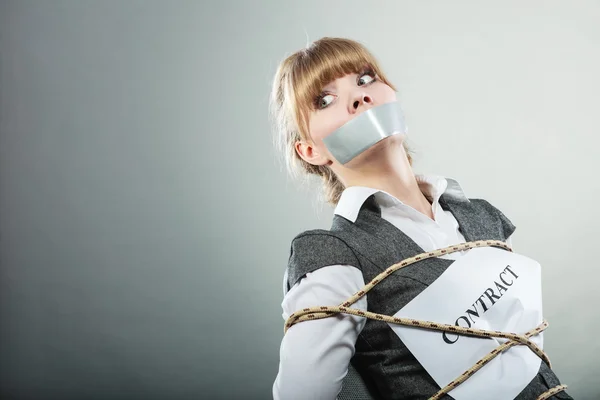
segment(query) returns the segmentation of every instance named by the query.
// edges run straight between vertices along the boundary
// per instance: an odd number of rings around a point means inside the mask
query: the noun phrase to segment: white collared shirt
[[[341,314],[333,317],[300,323],[289,329],[282,339],[278,374],[273,385],[273,400],[311,399],[334,400],[341,389],[343,380],[347,373],[350,360],[354,354],[356,341],[366,322],[366,318]],[[458,222],[450,211],[441,208],[438,201],[442,193],[467,199],[456,179],[441,176],[417,174],[415,178],[423,194],[431,201],[435,221],[386,192],[373,188],[358,186],[349,187],[344,190],[334,212],[354,223],[362,205],[367,198],[375,193],[375,198],[381,209],[381,216],[409,236],[426,252],[451,245],[467,242],[459,230]],[[282,304],[282,316],[285,321],[291,313],[303,308],[324,305],[338,305],[363,288],[365,284],[362,272],[353,265],[330,265],[307,274],[294,285],[284,297]],[[365,295],[351,307],[367,310],[367,296]],[[465,250],[444,255],[439,258],[456,259],[464,255]],[[512,247],[510,237],[506,243]],[[287,283],[284,278],[284,288]]]

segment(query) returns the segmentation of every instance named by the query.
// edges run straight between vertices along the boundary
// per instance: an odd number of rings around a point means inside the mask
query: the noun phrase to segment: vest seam
[[[350,250],[357,261],[359,265],[361,273],[363,272],[362,265],[359,258],[356,254],[355,250],[343,239],[336,235],[330,233],[326,233],[327,231],[320,233],[308,233],[302,234],[298,236],[292,240],[292,243],[297,239],[301,237],[308,236],[327,236],[332,237],[339,240],[340,241]]]

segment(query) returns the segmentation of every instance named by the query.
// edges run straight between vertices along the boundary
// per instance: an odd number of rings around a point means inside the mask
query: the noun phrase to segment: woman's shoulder
[[[291,286],[299,279],[306,274],[327,266],[334,265],[353,265],[360,269],[360,262],[354,251],[337,232],[321,229],[313,229],[300,232],[291,240],[290,250],[287,268],[287,272]]]
[[[482,209],[489,212],[494,215],[496,215],[503,218],[508,220],[508,217],[501,211],[499,207],[496,206],[486,199],[482,198],[469,198],[469,200],[472,204],[477,206]]]
[[[308,257],[313,260],[320,259],[325,259],[338,258],[343,255],[346,260],[349,258],[356,259],[354,252],[345,239],[343,235],[336,231],[321,229],[312,229],[300,232],[291,240],[290,251],[290,259],[300,257]]]
[[[479,212],[484,213],[495,219],[499,220],[503,230],[504,237],[507,238],[515,231],[516,227],[513,223],[505,214],[500,208],[494,205],[489,201],[485,199],[481,198],[469,198],[470,203],[474,206],[478,208]]]

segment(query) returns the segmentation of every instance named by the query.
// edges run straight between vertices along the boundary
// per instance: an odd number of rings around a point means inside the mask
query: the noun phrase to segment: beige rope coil
[[[435,257],[477,247],[483,247],[492,246],[504,248],[512,252],[512,248],[502,241],[496,240],[478,240],[454,245],[428,252],[422,253],[393,265],[378,275],[361,289],[344,302],[338,306],[321,306],[305,308],[290,315],[285,324],[284,329],[284,335],[290,327],[300,322],[325,318],[341,313],[354,315],[385,322],[431,330],[441,331],[486,338],[494,337],[508,339],[508,341],[499,346],[482,358],[473,366],[432,396],[429,400],[437,400],[458,386],[501,353],[516,345],[526,345],[545,362],[551,369],[551,364],[549,359],[542,349],[533,342],[529,338],[540,333],[548,327],[548,322],[544,320],[539,326],[523,334],[484,330],[475,328],[466,328],[459,326],[407,318],[401,318],[364,311],[349,307],[362,297],[381,281],[397,270],[424,259]],[[568,385],[559,385],[541,394],[536,400],[544,400],[566,389]]]

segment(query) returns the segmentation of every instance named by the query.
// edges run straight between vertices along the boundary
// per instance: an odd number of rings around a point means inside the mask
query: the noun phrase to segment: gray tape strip
[[[345,164],[361,153],[385,138],[397,134],[406,133],[407,129],[402,111],[397,100],[368,109],[346,123],[323,139],[325,145],[338,162]]]

